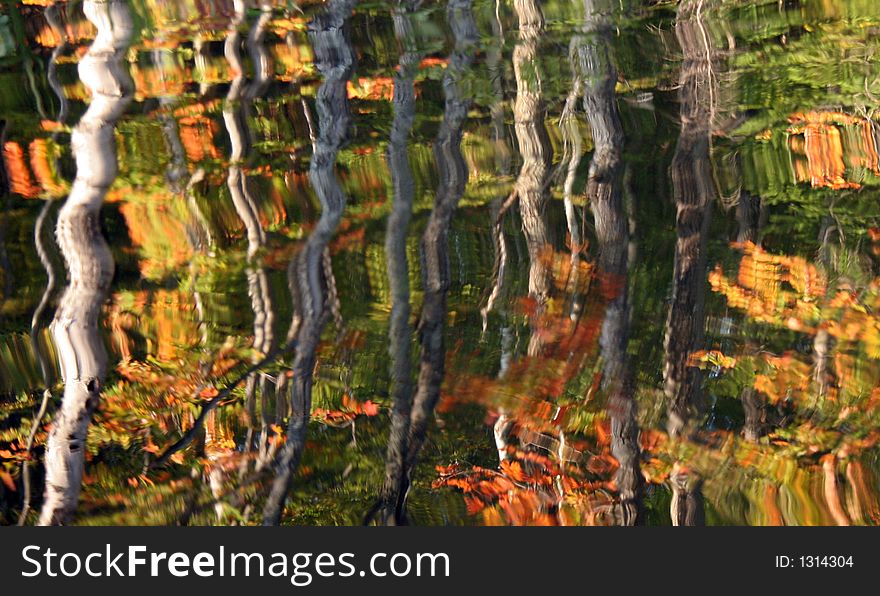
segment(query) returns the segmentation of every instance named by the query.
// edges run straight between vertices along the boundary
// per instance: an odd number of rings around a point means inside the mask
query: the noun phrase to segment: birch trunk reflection
[[[704,498],[702,492],[702,478],[697,474],[680,465],[676,464],[670,475],[670,482],[672,490],[672,496],[670,508],[672,526],[704,526],[705,522]]]
[[[543,336],[539,327],[543,312],[551,296],[551,283],[545,251],[550,245],[545,212],[548,205],[552,148],[545,123],[546,111],[538,54],[540,37],[544,32],[544,17],[540,3],[530,0],[518,0],[513,4],[519,27],[518,39],[513,51],[513,65],[517,90],[513,110],[516,137],[522,162],[511,197],[518,201],[523,233],[526,242],[529,264],[528,283],[529,297],[534,303],[535,310],[530,318],[531,330],[527,352],[528,357],[540,356],[544,343]],[[504,460],[514,435],[528,449],[540,447],[563,455],[565,440],[562,431],[555,437],[526,428],[516,428],[515,421],[502,408],[492,430],[500,461]],[[506,348],[502,344],[502,360]]]
[[[517,91],[513,108],[515,132],[522,161],[510,200],[518,200],[519,209],[529,262],[528,284],[529,294],[535,309],[530,318],[531,331],[527,351],[528,358],[541,356],[545,341],[540,325],[547,305],[551,297],[551,281],[547,254],[551,246],[545,213],[548,205],[551,167],[553,152],[545,122],[546,111],[539,55],[539,41],[544,32],[545,23],[541,5],[533,0],[517,0],[514,4],[519,30],[512,57]],[[542,449],[557,454],[562,461],[567,460],[569,451],[562,429],[553,435],[516,424],[516,420],[502,407],[493,428],[493,436],[500,464],[508,458],[512,442],[516,439],[524,450],[530,451]],[[509,331],[505,329],[502,333],[502,352],[499,379],[504,377],[512,353]],[[541,497],[539,509],[545,514],[547,508],[556,508],[563,492],[558,485]]]
[[[77,173],[69,197],[60,212],[56,229],[57,240],[69,271],[69,283],[62,297],[51,328],[59,358],[65,387],[61,405],[49,436],[46,459],[46,482],[45,497],[39,521],[41,525],[63,524],[70,520],[76,508],[82,480],[86,437],[93,411],[97,405],[107,365],[107,355],[98,330],[100,310],[108,292],[114,269],[113,257],[100,229],[100,209],[107,191],[117,174],[117,162],[114,125],[124,111],[133,93],[133,86],[123,62],[123,56],[133,32],[131,13],[126,0],[95,1],[87,0],[84,4],[84,13],[97,29],[96,38],[79,64],[79,77],[92,93],[90,106],[72,133],[72,145],[77,167]]]
[[[241,40],[240,27],[245,21],[245,5],[239,5],[225,44],[225,53],[230,66],[237,75],[233,81],[224,105],[223,116],[231,143],[231,161],[227,178],[227,185],[237,214],[245,227],[247,238],[247,262],[246,275],[254,322],[254,335],[253,346],[258,353],[253,358],[254,363],[275,350],[277,343],[274,332],[275,313],[267,269],[259,260],[267,238],[260,219],[258,200],[254,197],[244,166],[251,152],[252,134],[249,123],[253,101],[263,95],[272,81],[272,63],[265,45],[265,31],[272,14],[271,7],[263,3],[259,17],[249,29],[247,44],[255,71],[253,80],[249,85],[245,79],[241,53]],[[260,429],[258,466],[268,459],[268,435],[271,422],[270,411],[276,385],[265,372],[255,372],[248,377],[245,387],[247,422],[247,432],[244,451],[249,454],[254,448],[255,423],[257,416],[257,398],[259,394],[261,424]],[[250,463],[245,457],[242,461],[242,476]]]
[[[242,176],[242,190],[257,215],[256,222],[262,238],[262,244],[251,243],[249,239],[248,256],[251,264],[247,271],[248,285],[254,316],[254,344],[262,355],[268,354],[276,349],[275,324],[276,317],[267,267],[261,260],[266,238],[259,215],[259,206],[253,194],[247,176]],[[255,79],[246,91],[247,100],[243,104],[246,116],[253,106],[253,100],[264,96],[272,84],[274,75],[271,57],[265,43],[266,29],[272,17],[272,5],[263,1],[260,5],[260,15],[248,34],[248,42],[255,69]],[[273,455],[269,440],[270,427],[272,423],[271,408],[286,410],[286,399],[277,399],[277,384],[269,374],[262,372],[255,377],[260,397],[260,433],[258,451],[257,467],[261,468],[269,462]],[[254,417],[252,413],[249,418],[253,421]]]
[[[571,252],[571,272],[577,271],[585,247],[582,230],[583,221],[574,202],[576,178],[583,152],[583,140],[577,115],[578,105],[584,94],[582,67],[580,57],[582,46],[586,41],[585,35],[577,34],[572,37],[569,48],[569,59],[572,75],[571,87],[559,119],[559,128],[563,142],[563,154],[558,169],[557,179],[562,178],[564,208]],[[572,275],[569,281],[567,290],[572,296],[569,315],[574,322],[578,319],[582,310],[583,294],[577,290],[577,275]]]
[[[826,398],[834,383],[834,362],[835,340],[824,323],[817,325],[817,330],[813,342],[813,350],[812,354],[813,366],[812,376],[815,389],[817,404]],[[823,217],[820,227],[818,239],[819,244],[818,259],[827,277],[836,274],[838,260],[835,256],[830,242],[832,235],[840,235],[840,230],[830,215]]]
[[[526,240],[530,265],[529,274],[529,293],[540,309],[549,299],[550,281],[542,252],[549,243],[545,215],[548,197],[547,182],[552,156],[549,138],[545,124],[546,110],[542,93],[542,83],[538,63],[538,41],[544,29],[544,17],[540,4],[534,0],[515,0],[514,7],[519,23],[519,40],[513,51],[513,62],[517,88],[514,110],[515,131],[523,163],[513,190],[518,198],[523,230]],[[529,349],[529,355],[536,355],[540,348],[539,334],[534,334]]]
[[[227,185],[236,213],[245,227],[247,240],[247,266],[245,272],[254,320],[253,325],[254,334],[253,347],[257,351],[252,360],[253,365],[276,349],[274,329],[275,316],[267,270],[259,261],[267,239],[259,215],[259,204],[254,196],[244,166],[251,152],[252,132],[249,126],[250,111],[254,99],[259,98],[272,82],[271,61],[265,46],[265,31],[271,16],[271,7],[262,2],[260,15],[248,31],[247,44],[255,71],[253,81],[248,85],[241,53],[242,38],[241,29],[246,21],[246,3],[235,2],[235,15],[231,20],[224,45],[224,54],[235,76],[232,81],[223,106],[223,117],[231,147]],[[261,466],[269,458],[268,435],[271,422],[269,403],[273,400],[274,383],[265,372],[257,371],[249,374],[245,382],[246,418],[247,429],[244,444],[244,453],[251,454],[255,445],[255,423],[257,416],[257,398],[259,394],[261,419],[257,466]],[[226,474],[221,460],[226,450],[213,448],[210,440],[205,442],[207,455],[215,464],[209,475],[209,482],[216,500],[223,493]],[[243,479],[252,460],[246,457],[241,459],[239,475]],[[209,429],[215,425],[216,412],[212,412],[207,422]],[[218,506],[218,519],[222,513]]]
[[[719,82],[715,71],[716,52],[706,27],[703,3],[689,0],[679,5],[675,27],[676,35],[683,53],[679,85],[681,130],[672,163],[671,172],[676,212],[676,239],[671,303],[666,324],[664,374],[668,416],[668,431],[675,436],[685,431],[702,408],[702,376],[697,368],[688,366],[689,353],[701,348],[704,335],[704,305],[707,285],[706,270],[706,246],[714,193],[710,165],[710,139]]]
[[[339,224],[347,199],[335,174],[335,165],[338,151],[347,138],[350,119],[346,85],[353,69],[354,55],[345,30],[356,0],[330,0],[323,11],[308,25],[314,51],[316,68],[325,77],[317,93],[316,102],[320,127],[310,164],[309,178],[322,206],[321,216],[297,258],[295,276],[301,319],[296,335],[297,348],[293,364],[293,377],[290,383],[290,415],[285,442],[275,462],[275,477],[263,513],[263,525],[278,525],[292,477],[299,463],[304,446],[311,407],[312,379],[320,336],[330,314],[326,268],[326,251],[331,238]]]

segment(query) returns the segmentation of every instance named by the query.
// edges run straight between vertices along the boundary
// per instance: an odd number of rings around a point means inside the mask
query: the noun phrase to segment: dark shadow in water
[[[73,131],[71,140],[77,171],[70,194],[59,215],[55,233],[69,272],[69,283],[62,297],[51,328],[65,386],[61,405],[54,419],[47,445],[45,497],[39,521],[42,526],[66,523],[75,511],[82,481],[86,435],[91,418],[98,402],[107,365],[107,356],[98,328],[101,307],[108,293],[114,270],[113,257],[100,229],[99,213],[106,193],[118,171],[114,126],[133,96],[133,85],[124,63],[124,53],[133,34],[133,23],[128,3],[122,0],[100,2],[87,0],[84,4],[84,13],[97,29],[97,36],[78,65],[80,79],[92,93],[91,104]]]
[[[301,315],[301,322],[296,333],[297,348],[292,367],[293,376],[290,385],[290,415],[285,442],[275,462],[275,476],[263,513],[263,525],[278,525],[293,475],[298,466],[304,448],[311,407],[312,385],[316,354],[322,331],[331,313],[328,302],[327,247],[341,219],[347,200],[334,171],[338,151],[347,138],[350,119],[346,85],[353,69],[354,55],[346,31],[346,25],[356,2],[352,0],[330,0],[323,11],[310,23],[309,28],[317,68],[324,78],[316,97],[319,128],[310,165],[309,178],[322,206],[321,216],[297,258],[295,271],[298,305]]]

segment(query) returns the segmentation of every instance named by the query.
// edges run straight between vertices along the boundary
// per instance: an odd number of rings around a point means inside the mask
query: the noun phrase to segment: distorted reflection
[[[309,172],[309,179],[321,205],[321,214],[293,266],[292,287],[296,287],[297,303],[301,318],[294,336],[297,344],[291,372],[290,393],[290,413],[285,442],[279,453],[276,473],[264,510],[264,524],[278,524],[281,516],[293,474],[296,470],[305,447],[307,429],[312,407],[312,377],[322,332],[336,300],[335,282],[328,250],[333,235],[339,225],[348,199],[335,175],[335,163],[341,146],[348,138],[350,119],[346,85],[354,65],[354,55],[346,33],[346,25],[355,4],[354,0],[331,0],[310,24],[310,36],[315,54],[315,66],[324,78],[316,94],[319,130],[314,143]]]
[[[408,424],[402,424],[405,437],[392,437],[402,442],[402,446],[389,447],[389,458],[401,458],[388,465],[396,475],[393,481],[393,501],[383,494],[383,521],[397,525],[407,522],[406,499],[413,471],[426,438],[430,420],[439,399],[445,371],[446,345],[444,337],[447,312],[447,297],[451,283],[449,245],[448,235],[456,208],[464,193],[468,177],[468,169],[461,151],[463,127],[472,100],[463,84],[474,57],[477,35],[470,0],[451,0],[446,7],[447,23],[454,36],[454,49],[448,60],[443,80],[444,114],[434,145],[434,157],[439,179],[432,210],[421,239],[421,259],[424,294],[421,314],[417,325],[420,354],[418,373]]]
[[[862,0],[827,2],[580,0],[396,0],[392,2],[249,0],[61,0],[0,5],[0,193],[0,524],[741,525],[873,525],[880,521],[880,216],[875,195],[880,183],[876,11]]]
[[[405,519],[402,496],[406,490],[406,462],[413,393],[411,354],[411,339],[412,335],[409,274],[409,265],[406,250],[415,192],[413,174],[407,151],[415,115],[415,78],[423,53],[419,49],[419,39],[415,20],[416,2],[402,2],[394,8],[393,19],[395,38],[401,48],[401,55],[394,81],[394,115],[386,157],[393,187],[393,208],[389,216],[385,243],[386,261],[391,307],[389,318],[389,355],[391,359],[392,408],[383,484],[375,509],[366,517],[369,521],[377,514],[380,522],[386,525],[397,525]]]
[[[69,282],[60,299],[51,330],[64,384],[64,391],[47,440],[45,460],[45,494],[39,520],[40,525],[67,523],[76,510],[83,476],[88,426],[98,402],[107,369],[108,357],[99,332],[100,310],[109,290],[114,270],[113,256],[100,228],[99,213],[106,193],[118,172],[114,125],[125,110],[134,89],[122,57],[134,32],[129,5],[124,1],[86,2],[83,6],[84,14],[96,27],[96,36],[78,65],[79,78],[92,93],[91,104],[71,133],[71,150],[76,160],[76,175],[65,203],[59,212],[55,233],[67,266]]]

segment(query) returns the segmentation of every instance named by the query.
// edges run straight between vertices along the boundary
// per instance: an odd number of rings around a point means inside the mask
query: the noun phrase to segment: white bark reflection
[[[97,36],[78,66],[79,78],[91,92],[91,104],[72,133],[72,147],[78,171],[69,196],[59,215],[55,234],[69,271],[69,282],[62,297],[51,328],[59,359],[65,388],[61,405],[54,419],[45,459],[46,473],[45,498],[39,521],[40,526],[66,523],[75,511],[82,481],[86,437],[92,414],[97,404],[107,366],[107,355],[101,340],[98,327],[100,309],[107,295],[114,270],[114,263],[109,247],[100,230],[100,209],[108,189],[117,175],[117,162],[114,125],[124,111],[133,93],[133,86],[122,58],[134,30],[128,3],[123,0],[98,1],[86,0],[83,9],[86,16],[97,28]]]

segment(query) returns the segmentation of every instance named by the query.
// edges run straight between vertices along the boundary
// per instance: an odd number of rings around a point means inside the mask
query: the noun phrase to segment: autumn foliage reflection
[[[110,524],[470,524],[509,525],[879,524],[880,232],[875,192],[880,184],[876,18],[861,0],[814,3],[589,0],[431,1],[150,0],[99,2],[31,0],[0,5],[0,432],[0,523],[45,523]],[[110,52],[107,23],[88,11],[112,7],[132,12]],[[66,413],[60,396],[80,389],[92,397],[80,418]],[[69,458],[55,443],[73,436]]]

